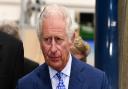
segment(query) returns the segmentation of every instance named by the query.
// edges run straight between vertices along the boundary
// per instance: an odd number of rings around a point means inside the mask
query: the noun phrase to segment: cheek
[[[61,49],[63,53],[68,54],[68,53],[70,50],[70,46],[68,45],[64,45],[60,47],[62,48]]]
[[[49,46],[47,45],[43,45],[42,43],[41,48],[41,49],[44,54],[48,54],[47,53],[49,49]]]

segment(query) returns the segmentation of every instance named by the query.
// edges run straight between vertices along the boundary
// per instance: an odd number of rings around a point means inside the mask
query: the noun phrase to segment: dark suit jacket
[[[7,33],[0,32],[0,89],[15,89],[16,83],[19,77],[20,78],[22,76],[23,72],[23,61],[24,57],[23,53],[24,55],[23,50],[23,45],[21,41],[17,39],[12,37],[12,36],[5,34]]]
[[[107,79],[104,72],[101,71],[95,68],[90,66],[91,65],[86,64],[83,62],[81,62],[81,61],[74,58],[73,58],[72,62],[70,79],[69,84],[69,88],[67,89],[109,89],[109,87]],[[21,79],[19,81],[17,87],[17,89],[52,89],[52,87],[51,83],[48,69],[48,65],[46,64],[44,64],[42,65],[37,68],[32,72],[26,76],[25,76]]]
[[[39,66],[39,64],[35,62],[30,59],[26,58],[24,58],[24,75],[25,75],[31,72],[37,67]]]

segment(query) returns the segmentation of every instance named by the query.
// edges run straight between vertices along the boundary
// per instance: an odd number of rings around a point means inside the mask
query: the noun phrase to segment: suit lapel
[[[70,77],[71,75],[69,82],[69,88],[67,89],[89,89],[86,87],[88,87],[85,82],[87,82],[86,79],[85,79],[82,77],[87,75],[84,75],[83,70],[84,67],[82,67],[81,62],[80,63],[77,58],[76,60],[73,56],[72,61],[71,72]],[[40,87],[36,89],[52,89],[51,80],[50,81],[49,70],[47,64],[43,64],[45,65],[42,65],[40,69],[38,74],[39,78],[40,80],[41,78],[41,82],[42,82]]]
[[[84,86],[84,89],[87,89],[87,85],[85,85],[84,81],[85,83],[85,79],[82,78],[83,74],[82,75],[82,70],[83,70],[81,65],[79,65],[79,62],[77,58],[76,60],[73,56],[72,60],[71,73],[70,77],[71,75],[69,83],[69,89],[82,89],[83,87]],[[84,82],[84,85],[83,84]]]
[[[42,83],[40,88],[38,89],[52,89],[51,80],[50,81],[49,70],[47,64],[43,64],[45,65],[41,66],[41,69],[39,71],[39,76],[41,80]]]

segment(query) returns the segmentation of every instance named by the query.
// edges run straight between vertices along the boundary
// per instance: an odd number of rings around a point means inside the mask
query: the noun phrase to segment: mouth
[[[49,59],[52,61],[59,61],[60,59],[60,57],[55,57],[51,56],[53,57],[50,56]]]

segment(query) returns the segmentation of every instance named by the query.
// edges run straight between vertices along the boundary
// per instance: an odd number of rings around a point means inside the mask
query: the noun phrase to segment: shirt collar
[[[69,77],[70,75],[71,65],[72,59],[71,54],[69,54],[69,58],[68,62],[64,68],[61,72],[65,74],[65,75]],[[49,66],[48,65],[49,69],[50,78],[52,78],[56,75],[57,71],[52,68]]]

